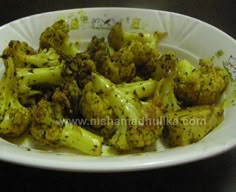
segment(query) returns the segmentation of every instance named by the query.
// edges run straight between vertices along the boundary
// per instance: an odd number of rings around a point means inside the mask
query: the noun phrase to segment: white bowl
[[[195,63],[200,58],[208,58],[214,55],[219,50],[224,50],[224,55],[217,60],[216,64],[221,66],[223,62],[226,67],[231,66],[236,64],[236,41],[225,33],[214,27],[197,19],[175,13],[155,10],[120,8],[89,8],[85,9],[75,9],[44,13],[20,19],[0,27],[0,52],[6,47],[9,41],[14,39],[28,42],[32,46],[37,49],[41,32],[59,18],[71,20],[78,18],[80,22],[78,31],[73,31],[72,35],[72,39],[76,39],[79,35],[81,40],[87,42],[91,39],[92,35],[106,36],[111,26],[118,21],[122,21],[126,30],[151,32],[156,30],[168,32],[168,37],[161,44],[161,49],[175,50],[178,56],[186,58]],[[123,171],[147,169],[165,167],[194,161],[209,157],[227,151],[236,145],[235,115],[236,111],[236,107],[231,107],[226,109],[224,122],[217,128],[200,141],[191,145],[170,149],[166,149],[159,146],[159,151],[133,155],[109,156],[93,157],[65,152],[51,151],[44,151],[33,149],[29,150],[30,144],[26,142],[19,145],[12,144],[0,138],[0,159],[6,161],[31,166],[52,169],[72,171],[87,171],[91,172],[100,171]],[[136,27],[140,29],[133,29]]]

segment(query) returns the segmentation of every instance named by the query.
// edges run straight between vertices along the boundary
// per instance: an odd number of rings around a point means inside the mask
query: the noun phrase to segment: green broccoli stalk
[[[85,154],[96,156],[101,155],[103,138],[95,134],[84,129],[77,125],[70,122],[63,117],[63,110],[60,104],[53,102],[49,102],[45,100],[41,100],[36,107],[32,109],[32,125],[30,129],[31,135],[42,144],[58,146],[62,146],[70,148],[75,149]]]
[[[60,64],[59,56],[53,48],[44,49],[42,50],[36,51],[25,42],[16,41],[12,40],[13,41],[10,41],[8,45],[3,52],[2,58],[6,58],[5,59],[12,56],[15,67],[19,68],[24,67],[45,67],[54,66]]]
[[[79,51],[75,45],[71,41],[70,43],[69,34],[70,30],[69,25],[65,20],[60,20],[56,22],[51,26],[49,27],[41,34],[40,39],[40,47],[41,49],[45,49],[54,48],[58,54],[62,56],[64,55],[75,56]]]
[[[176,66],[177,70],[175,81],[175,94],[178,100],[182,102],[186,106],[203,105],[207,105],[216,104],[219,100],[222,94],[227,87],[229,83],[229,75],[224,69],[214,65],[212,60],[200,60],[199,64],[200,68],[195,68],[191,63],[186,60],[178,61]]]
[[[110,81],[104,77],[98,74],[94,73],[92,75],[92,82],[94,90],[98,93],[100,93],[100,96],[108,101],[110,105],[118,119],[116,119],[115,128],[116,130],[109,142],[113,147],[121,151],[128,150],[135,148],[142,148],[154,144],[159,137],[162,131],[162,127],[160,124],[150,123],[150,121],[158,119],[162,114],[159,108],[155,106],[152,102],[141,102],[132,94],[125,92]]]
[[[160,41],[162,39],[168,34],[164,32],[154,32],[153,34],[147,33],[133,33],[125,31],[124,30],[121,22],[117,22],[112,28],[110,32],[109,31],[108,40],[109,44],[114,50],[118,50],[125,44],[127,44],[133,41],[138,41],[144,44],[147,44],[149,47],[156,48],[157,45]]]
[[[0,135],[3,136],[18,136],[22,134],[28,127],[30,123],[30,112],[24,107],[21,104],[18,100],[18,91],[16,74],[12,58],[8,58],[5,63],[6,67],[6,69],[3,77],[1,81],[0,82],[0,90],[1,88],[0,97]]]

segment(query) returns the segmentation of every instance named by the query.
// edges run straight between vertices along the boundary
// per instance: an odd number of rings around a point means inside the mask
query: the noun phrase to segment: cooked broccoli
[[[58,54],[62,56],[65,55],[75,56],[79,51],[75,45],[71,41],[70,43],[69,34],[70,30],[69,25],[65,20],[59,20],[49,27],[41,34],[40,39],[40,47],[41,49],[45,49],[54,48],[57,52]]]
[[[96,156],[101,155],[101,150],[102,146],[103,138],[93,133],[86,130],[75,124],[70,123],[68,120],[64,119],[62,106],[56,102],[50,102],[45,100],[41,100],[36,107],[32,109],[32,125],[30,128],[30,132],[33,137],[34,138],[39,141],[43,144],[59,146],[64,146],[70,148],[75,149],[83,153]]]
[[[114,125],[115,130],[113,135],[111,139],[109,139],[109,144],[118,150],[123,151],[129,150],[137,148],[142,148],[154,144],[161,134],[162,130],[162,125],[152,122],[157,120],[162,114],[161,110],[157,107],[151,102],[142,102],[132,93],[125,92],[110,81],[101,75],[93,73],[92,77],[92,85],[96,93],[98,93],[100,97],[108,102],[116,117]]]
[[[167,34],[168,33],[162,32],[154,32],[153,34],[147,33],[134,33],[128,32],[124,30],[121,22],[117,22],[112,28],[109,33],[108,36],[108,41],[110,46],[115,50],[119,50],[124,44],[128,44],[133,41],[138,41],[142,43],[147,45],[152,48],[156,48],[156,47],[160,40],[164,38]]]
[[[68,55],[65,59],[65,63],[63,71],[63,77],[68,80],[76,80],[80,88],[83,88],[86,84],[88,82],[91,80],[91,73],[96,71],[96,66],[93,60],[91,59],[89,54],[85,52],[82,52],[73,57],[69,56]]]
[[[163,133],[166,142],[171,146],[180,146],[190,144],[198,141],[208,134],[212,130],[216,127],[223,121],[224,117],[224,110],[222,106],[215,106],[205,105],[203,106],[199,106],[191,107],[175,112],[169,112],[165,114],[165,127]]]
[[[30,122],[30,114],[29,110],[22,106],[18,99],[18,91],[16,73],[13,62],[12,58],[8,58],[5,62],[6,69],[3,77],[0,82],[0,90],[1,88],[0,97],[0,135],[3,136],[18,136],[22,134],[28,127]]]
[[[176,99],[174,91],[175,85],[174,80],[170,77],[168,78],[164,78],[160,80],[157,84],[157,86],[154,94],[153,99],[156,105],[160,107],[160,109],[164,112],[169,112],[176,111],[180,110],[180,102]]]
[[[227,73],[224,69],[214,65],[212,60],[200,60],[199,64],[201,68],[196,68],[190,63],[186,60],[183,60],[177,63],[177,75],[175,80],[176,82],[175,93],[177,98],[186,106],[199,105],[216,104],[220,98],[222,94],[228,85],[229,81],[229,77]]]
[[[44,49],[42,50],[36,51],[25,42],[15,41],[13,40],[9,42],[8,46],[4,49],[2,57],[5,59],[12,56],[15,67],[21,68],[22,67],[46,67],[53,66],[57,65],[61,63],[59,59],[61,58],[59,56],[53,48]]]

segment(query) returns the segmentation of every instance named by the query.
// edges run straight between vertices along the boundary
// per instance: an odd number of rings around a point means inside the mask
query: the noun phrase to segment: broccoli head
[[[229,77],[227,73],[224,69],[214,65],[212,60],[200,60],[199,65],[201,66],[198,68],[193,67],[191,63],[190,64],[187,60],[183,60],[177,63],[177,73],[175,81],[176,81],[175,93],[177,98],[186,106],[216,104],[227,87],[229,83]]]
[[[115,129],[114,133],[108,142],[116,149],[120,151],[127,151],[132,149],[141,148],[152,145],[158,139],[162,132],[162,128],[161,124],[153,123],[153,119],[155,121],[160,117],[162,113],[160,109],[152,102],[142,102],[136,97],[134,93],[125,92],[116,85],[109,80],[103,76],[98,74],[93,73],[92,77],[92,84],[95,92],[99,93],[99,96],[108,102],[114,113],[116,118],[115,120],[114,129]]]
[[[5,58],[12,57],[15,67],[19,68],[28,67],[48,67],[57,65],[61,63],[60,58],[60,57],[53,48],[44,49],[37,51],[36,51],[25,42],[15,41],[13,40],[9,42],[8,46],[4,49],[2,57]]]
[[[32,124],[30,128],[30,133],[32,137],[39,141],[43,144],[47,145],[58,146],[62,146],[74,149],[79,151],[85,154],[97,156],[97,155],[101,155],[102,141],[104,140],[99,136],[82,128],[79,126],[70,122],[63,117],[63,110],[60,104],[56,102],[51,102],[44,100],[38,102],[37,106],[32,109]]]
[[[68,23],[64,20],[59,20],[52,25],[47,28],[46,29],[41,35],[40,38],[40,47],[41,49],[45,49],[54,48],[58,54],[62,56],[65,55],[75,56],[79,51],[75,45],[71,42],[70,41],[69,36],[70,28]]]
[[[18,97],[18,81],[16,77],[16,72],[14,66],[14,64],[12,58],[8,58],[5,62],[6,69],[3,77],[0,82],[0,90],[1,88],[0,96],[0,135],[3,136],[18,136],[22,134],[28,127],[30,123],[30,113],[28,109],[26,108],[19,102]]]

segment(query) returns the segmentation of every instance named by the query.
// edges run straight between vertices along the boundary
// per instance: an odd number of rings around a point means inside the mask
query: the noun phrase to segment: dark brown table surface
[[[74,173],[44,170],[35,168],[16,165],[5,162],[0,162],[0,191],[32,191],[39,190],[44,191],[48,190],[59,191],[57,190],[66,191],[124,191],[129,190],[134,191],[138,190],[147,191],[180,191],[199,192],[203,191],[212,192],[236,192],[236,147],[226,153],[207,159],[179,166],[139,172],[119,173]],[[223,1],[217,0],[154,0],[150,1],[146,0],[120,0],[116,1],[112,0],[52,0],[48,1],[44,0],[3,0],[0,6],[0,25],[1,25],[22,17],[38,13],[49,11],[65,9],[89,7],[126,7],[149,8],[176,12],[194,17],[209,23],[228,33],[232,37],[236,38],[236,2],[233,0],[227,0]]]

